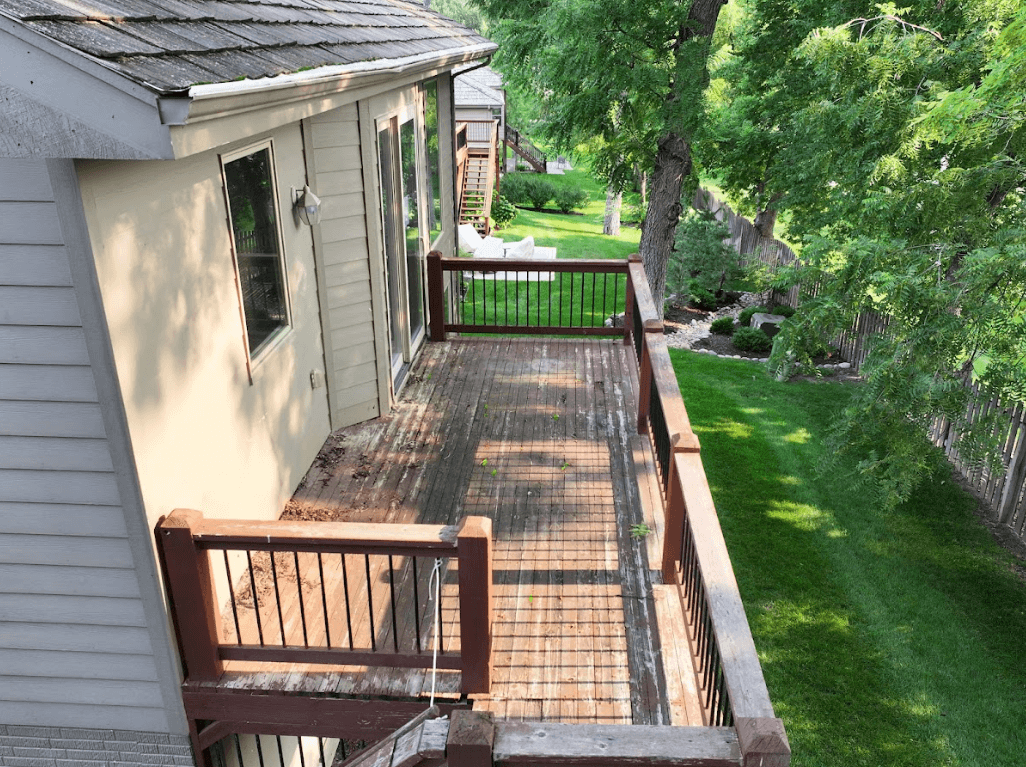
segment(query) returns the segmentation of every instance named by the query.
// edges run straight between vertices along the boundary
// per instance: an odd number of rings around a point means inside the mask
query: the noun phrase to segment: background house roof
[[[0,14],[15,20],[27,28],[103,63],[106,67],[161,94],[180,91],[192,85],[268,77],[326,66],[407,57],[488,44],[487,38],[416,3],[399,0],[0,0]]]
[[[490,67],[482,67],[457,76],[454,80],[454,97],[456,106],[501,106],[505,103],[504,96],[500,89],[502,88],[502,76]]]

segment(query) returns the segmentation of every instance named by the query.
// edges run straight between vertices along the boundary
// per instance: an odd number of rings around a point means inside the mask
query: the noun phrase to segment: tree
[[[546,135],[560,148],[569,149],[583,140],[600,138],[596,168],[616,190],[624,189],[636,165],[651,170],[648,212],[642,232],[640,251],[656,302],[661,312],[667,262],[673,247],[674,233],[682,211],[681,194],[692,171],[692,140],[703,118],[702,95],[708,79],[707,62],[711,38],[723,0],[693,0],[689,4],[670,0],[578,0],[558,3],[541,0],[478,0],[489,16],[497,21],[495,35],[501,45],[496,64],[516,86],[533,89],[544,102]]]
[[[1021,399],[1026,393],[1026,213],[1026,166],[1022,162],[1026,115],[1021,96],[1026,85],[1026,10],[983,1],[956,6],[925,4],[917,17],[886,4],[834,26],[812,30],[793,50],[788,73],[803,72],[791,92],[770,94],[789,106],[772,154],[773,183],[793,216],[792,233],[804,236],[800,270],[790,276],[819,289],[779,337],[771,364],[784,376],[800,366],[810,349],[849,326],[857,312],[871,310],[889,319],[888,333],[873,340],[863,371],[865,380],[836,426],[839,448],[858,448],[864,473],[882,483],[894,503],[907,496],[931,463],[924,434],[937,415],[950,419],[962,434],[958,450],[964,459],[982,461],[993,455],[993,419],[966,423],[967,384],[973,383],[985,398]]]

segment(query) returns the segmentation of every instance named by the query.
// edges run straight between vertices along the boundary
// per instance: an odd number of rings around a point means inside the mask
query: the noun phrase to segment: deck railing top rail
[[[631,258],[625,326],[636,355],[639,373],[639,432],[650,434],[662,483],[666,525],[662,566],[664,582],[680,584],[685,620],[696,657],[708,725],[734,725],[746,764],[789,765],[790,749],[782,723],[776,719],[700,456],[700,444],[692,428],[667,349],[662,326],[640,261],[636,256]]]
[[[467,516],[459,526],[206,519],[199,511],[179,509],[157,523],[155,532],[187,683],[216,682],[225,671],[224,661],[240,660],[262,663],[298,663],[413,668],[430,668],[435,661],[428,640],[443,600],[431,597],[430,559],[458,559],[458,601],[460,644],[457,652],[444,645],[445,637],[437,635],[437,667],[462,671],[462,692],[487,692],[491,684],[492,606],[492,556],[491,519]]]

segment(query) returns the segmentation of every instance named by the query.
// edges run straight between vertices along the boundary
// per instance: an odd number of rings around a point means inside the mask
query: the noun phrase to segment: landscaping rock
[[[780,331],[779,324],[786,318],[780,315],[776,315],[765,313],[757,313],[752,316],[750,323],[750,327],[759,328],[771,338],[773,338]]]

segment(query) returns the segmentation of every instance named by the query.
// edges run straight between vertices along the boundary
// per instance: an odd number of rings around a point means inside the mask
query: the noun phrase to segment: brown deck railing
[[[703,467],[698,440],[691,427],[664,339],[663,331],[640,260],[633,256],[629,264],[629,287],[625,326],[638,363],[639,379],[638,431],[650,435],[660,477],[666,524],[662,568],[664,582],[678,584],[691,648],[696,662],[706,725],[735,727],[745,764],[789,765],[790,750],[781,720],[776,720]]]
[[[155,530],[181,654],[188,682],[214,682],[222,676],[225,661],[431,668],[433,661],[432,626],[444,600],[431,600],[430,575],[434,559],[457,559],[460,650],[453,651],[444,629],[433,639],[439,643],[438,668],[462,670],[462,692],[488,692],[491,676],[492,599],[491,520],[467,516],[459,527],[448,526],[205,519],[200,512],[180,509],[160,521]],[[215,584],[220,584],[228,599],[219,601]]]
[[[515,334],[621,336],[624,328],[605,327],[605,321],[624,304],[627,291],[627,261],[595,260],[444,258],[436,251],[428,254],[428,291],[431,340],[444,340],[447,332]],[[449,311],[444,310],[446,291],[450,298]]]
[[[498,141],[498,132],[499,120],[461,120],[458,124],[466,127],[467,142],[473,144],[486,144],[497,145]]]

